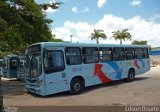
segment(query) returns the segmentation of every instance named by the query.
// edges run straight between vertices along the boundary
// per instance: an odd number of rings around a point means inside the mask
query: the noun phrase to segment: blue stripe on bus
[[[119,67],[116,62],[107,62],[108,66],[109,65],[115,70],[116,74],[115,78],[117,79],[121,79],[122,75],[121,71]],[[118,74],[117,72],[118,70]]]

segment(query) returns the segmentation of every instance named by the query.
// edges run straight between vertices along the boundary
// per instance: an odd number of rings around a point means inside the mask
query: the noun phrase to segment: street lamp
[[[72,43],[72,39],[73,35],[70,35],[71,39],[71,43]]]

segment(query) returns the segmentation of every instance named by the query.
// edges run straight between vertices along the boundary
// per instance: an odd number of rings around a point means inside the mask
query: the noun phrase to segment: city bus
[[[0,59],[0,76],[2,76],[2,65],[3,59]]]
[[[26,62],[28,67],[27,70],[27,74],[25,78],[25,86],[28,92],[29,92],[44,96],[62,92],[68,91],[72,94],[78,94],[82,92],[84,88],[90,86],[109,82],[117,80],[124,79],[128,81],[133,81],[136,75],[142,74],[150,70],[150,63],[148,46],[144,45],[133,45],[99,44],[92,44],[76,43],[42,42],[40,43],[36,43],[28,47],[26,51]]]
[[[5,57],[4,55],[3,62],[3,71],[2,69],[3,72],[2,77],[11,78],[17,78],[17,73],[18,65],[20,60],[18,56],[16,55],[6,55]]]
[[[19,57],[20,60],[18,65],[17,74],[17,79],[24,80],[24,79],[26,72],[26,63],[25,56],[21,55]]]

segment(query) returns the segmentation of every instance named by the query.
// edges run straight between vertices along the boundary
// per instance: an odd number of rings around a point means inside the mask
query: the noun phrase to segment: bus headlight
[[[39,87],[41,86],[43,81],[38,79],[36,81],[36,86]]]

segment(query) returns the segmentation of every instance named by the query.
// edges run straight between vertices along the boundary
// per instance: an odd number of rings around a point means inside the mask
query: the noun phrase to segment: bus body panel
[[[134,60],[129,61],[129,62],[132,65],[128,65],[127,66],[128,62],[126,62],[125,63],[121,61],[119,62],[101,63],[100,64],[98,63],[94,65],[93,64],[83,65],[76,65],[68,66],[65,71],[67,72],[57,73],[52,73],[47,75],[45,80],[47,84],[46,83],[47,95],[54,93],[57,93],[70,90],[70,83],[73,78],[77,76],[80,76],[84,78],[85,80],[85,87],[86,87],[98,84],[105,83],[107,82],[104,81],[100,78],[104,78],[100,75],[104,75],[109,78],[108,82],[117,80],[123,79],[128,77],[128,72],[130,68],[134,68],[136,72],[138,69],[139,71],[134,75],[139,75],[143,73],[145,73],[146,70],[148,70],[148,68],[144,69],[136,68],[136,66],[134,66]],[[138,60],[139,66],[145,67],[144,66],[148,67],[147,66],[147,60],[139,61]],[[102,67],[100,69],[98,66],[98,71],[95,75],[97,65],[102,65]],[[63,73],[65,73],[67,77],[68,78],[61,78],[63,77]],[[48,75],[52,75],[52,76],[48,76]],[[56,76],[53,76],[54,74]],[[55,89],[50,89],[53,88]],[[58,78],[57,76],[58,74]]]
[[[2,72],[3,60],[4,59],[0,59],[0,75],[1,77],[3,73]]]
[[[24,79],[26,72],[27,68],[26,67],[26,63],[25,56],[19,56],[20,60],[19,65],[18,63],[17,75],[17,79],[19,79],[24,80]]]
[[[148,59],[142,59],[138,60],[135,60],[134,64],[135,62],[136,74],[137,75],[139,75],[145,73],[145,72],[150,70],[150,60]],[[136,63],[137,63],[137,64],[136,65]],[[138,66],[137,67],[137,65],[138,65]]]
[[[57,93],[69,90],[68,87],[68,80],[66,78],[62,78],[65,76],[65,73],[61,73],[63,72],[60,73],[48,74],[47,75],[45,78],[45,85],[47,94],[56,93]]]

